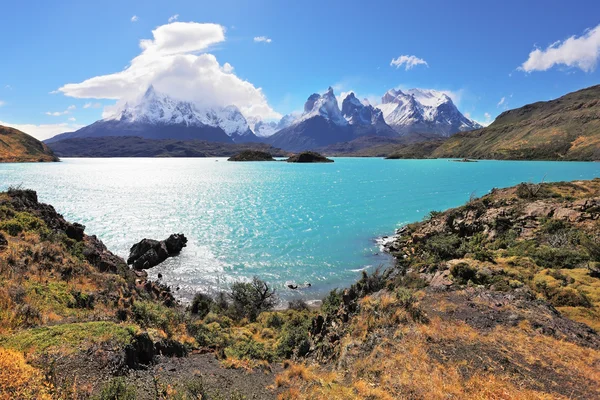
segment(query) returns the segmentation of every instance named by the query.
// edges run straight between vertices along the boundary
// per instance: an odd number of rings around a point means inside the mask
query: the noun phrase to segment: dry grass
[[[571,390],[585,393],[586,389],[577,385],[585,381],[588,386],[587,396],[600,395],[600,352],[537,334],[527,324],[520,328],[498,328],[488,333],[482,333],[461,322],[446,322],[435,317],[429,324],[409,324],[399,326],[392,336],[384,336],[370,351],[368,346],[356,346],[345,354],[341,369],[331,372],[327,372],[315,366],[292,364],[276,378],[276,386],[287,389],[279,399],[322,399],[446,399],[450,398],[471,399],[552,399],[569,398],[565,393]],[[534,381],[542,371],[548,371],[568,378],[566,385],[573,384],[574,388],[564,387],[562,393],[552,390],[544,383]],[[513,367],[504,369],[502,362]],[[539,376],[540,380],[553,377]]]
[[[0,348],[0,400],[16,400],[20,399],[25,400],[48,400],[52,398],[50,395],[52,388],[44,382],[44,377],[42,373],[27,363],[21,353],[3,348]]]

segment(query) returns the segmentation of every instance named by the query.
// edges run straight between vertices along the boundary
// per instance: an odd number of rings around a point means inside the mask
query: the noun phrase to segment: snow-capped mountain
[[[265,140],[276,147],[292,151],[311,149],[337,143],[349,141],[361,136],[399,136],[384,121],[381,111],[376,109],[369,105],[365,106],[352,94],[346,97],[341,111],[332,88],[331,87],[323,94],[312,94],[306,101],[303,114],[289,126],[280,130]]]
[[[245,118],[236,106],[200,108],[192,102],[180,101],[158,92],[151,85],[142,97],[132,103],[126,103],[110,116],[94,123],[77,131],[58,135],[47,141],[52,142],[68,138],[114,136],[138,136],[151,139],[175,139],[188,140],[193,139],[223,142],[254,142],[259,140],[251,130]]]
[[[322,95],[315,93],[308,98],[304,106],[304,112],[299,121],[304,121],[316,116],[322,117],[332,122],[337,125],[343,126],[349,123],[344,117],[338,105],[338,103],[333,91],[332,87],[329,87],[327,91]]]
[[[386,122],[401,135],[412,133],[428,133],[443,136],[449,136],[458,132],[482,128],[479,124],[465,117],[456,107],[449,96],[442,92],[428,89],[412,89],[404,91],[391,89],[382,96],[382,104],[377,106],[382,112]]]
[[[273,121],[267,122],[263,121],[256,117],[252,118],[247,118],[249,124],[255,135],[260,138],[266,138],[271,136],[278,131],[287,127],[293,124],[297,120],[297,116],[292,114],[287,114],[280,119],[280,121]]]

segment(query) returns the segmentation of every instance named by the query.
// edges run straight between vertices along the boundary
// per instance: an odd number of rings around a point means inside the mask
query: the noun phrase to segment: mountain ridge
[[[431,157],[441,158],[464,157],[486,159],[528,159],[551,160],[600,160],[600,84],[566,94],[554,100],[537,102],[515,109],[506,111],[499,115],[494,122],[487,127],[474,131],[457,134],[450,138],[432,152]]]

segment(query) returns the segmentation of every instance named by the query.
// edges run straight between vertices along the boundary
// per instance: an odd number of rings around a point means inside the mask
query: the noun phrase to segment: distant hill
[[[320,152],[329,156],[348,157],[386,157],[408,148],[415,150],[420,154],[422,153],[429,156],[432,151],[440,145],[445,138],[435,134],[424,134],[411,133],[397,137],[375,136],[363,136],[348,142],[337,143],[316,149]]]
[[[432,152],[430,156],[437,158],[448,158],[463,157],[485,159],[560,160],[600,160],[600,85],[570,93],[555,100],[534,103],[502,113],[490,126],[478,130],[456,134],[448,139]]]
[[[0,126],[0,162],[41,162],[58,161],[58,159],[46,145],[29,135],[16,129],[4,126]]]
[[[191,140],[187,141],[170,139],[154,140],[131,136],[113,137],[79,138],[66,139],[47,144],[56,154],[62,157],[229,157],[248,149],[267,152],[277,157],[289,156],[287,152],[263,143],[246,143],[240,144],[212,142],[197,140]]]

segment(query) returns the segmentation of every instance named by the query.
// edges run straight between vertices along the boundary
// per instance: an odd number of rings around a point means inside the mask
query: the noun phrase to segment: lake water
[[[97,234],[113,252],[127,258],[130,246],[143,238],[165,239],[171,233],[182,232],[190,239],[187,246],[180,255],[151,270],[150,275],[155,277],[159,271],[169,285],[180,288],[179,294],[188,296],[195,291],[225,287],[233,281],[259,276],[274,285],[283,298],[302,297],[315,300],[334,287],[344,287],[358,277],[361,270],[390,262],[380,252],[375,238],[391,234],[401,225],[422,219],[432,210],[441,210],[465,203],[473,192],[480,197],[494,187],[506,187],[524,181],[589,179],[600,176],[600,163],[491,161],[462,163],[445,160],[398,160],[337,158],[333,164],[235,163],[220,159],[179,159],[65,159],[60,163],[0,164],[0,190],[19,184],[37,191],[40,200],[51,204],[70,221],[85,224],[87,234]],[[300,291],[287,290],[287,281],[312,283],[311,288]]]

